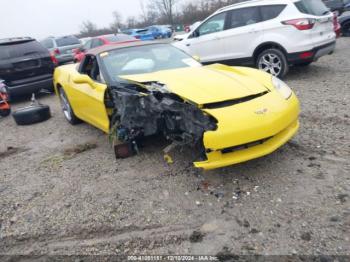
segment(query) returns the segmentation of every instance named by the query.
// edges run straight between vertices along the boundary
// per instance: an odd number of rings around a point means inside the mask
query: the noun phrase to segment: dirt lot
[[[116,160],[108,141],[108,137],[98,130],[86,124],[71,126],[64,120],[57,98],[52,95],[43,95],[40,100],[51,106],[53,118],[45,123],[27,127],[17,127],[11,117],[0,120],[1,139],[0,154],[0,254],[205,254],[214,255],[218,253],[251,254],[309,254],[350,255],[350,160],[350,77],[350,38],[339,40],[335,55],[325,57],[308,68],[294,68],[286,80],[298,95],[302,103],[301,130],[295,138],[280,150],[269,156],[246,163],[213,171],[205,172],[194,169],[188,161],[192,152],[178,151],[176,155],[177,162],[169,167],[163,160],[162,150],[167,144],[150,138],[138,156],[124,160]],[[28,104],[23,101],[14,104],[14,108]]]

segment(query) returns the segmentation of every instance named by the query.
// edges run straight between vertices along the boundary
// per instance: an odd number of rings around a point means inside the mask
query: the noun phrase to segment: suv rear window
[[[57,38],[56,41],[58,47],[60,47],[72,45],[76,45],[80,44],[80,43],[79,39],[73,36],[66,36],[68,37]]]
[[[21,57],[38,53],[40,54],[43,53],[48,53],[47,49],[43,47],[40,43],[34,40],[34,41],[23,42],[17,43],[1,44],[0,47],[0,60],[2,60]]]
[[[301,0],[297,2],[295,2],[295,5],[300,12],[303,13],[317,16],[321,16],[326,14],[330,11],[329,10],[321,0]]]

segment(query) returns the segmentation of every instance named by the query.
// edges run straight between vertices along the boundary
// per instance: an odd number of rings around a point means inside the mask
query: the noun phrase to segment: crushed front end
[[[191,146],[198,150],[199,159],[204,161],[205,155],[205,149],[203,143],[203,136],[205,132],[217,129],[217,121],[212,117],[200,109],[194,104],[181,98],[177,95],[168,91],[165,85],[155,82],[144,83],[126,82],[117,84],[110,87],[110,93],[113,103],[113,112],[111,122],[111,134],[115,143],[115,152],[117,158],[124,158],[139,152],[138,141],[144,137],[156,135],[162,135],[171,142],[171,145],[165,149],[165,160],[172,161],[167,154],[170,149],[179,146]]]

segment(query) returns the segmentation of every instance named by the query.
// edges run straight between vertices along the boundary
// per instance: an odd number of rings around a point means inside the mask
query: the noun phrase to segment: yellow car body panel
[[[54,84],[56,93],[58,96],[58,91],[57,87],[63,88],[67,96],[75,115],[79,118],[109,134],[110,123],[107,110],[104,103],[105,92],[107,88],[106,84],[95,82],[92,84],[77,84],[73,82],[74,76],[79,75],[76,64],[71,64],[56,68],[54,75]]]
[[[203,142],[206,150],[207,160],[193,163],[197,168],[212,169],[243,162],[269,154],[279,148],[295,135],[299,127],[298,117],[300,112],[299,102],[294,93],[289,99],[284,99],[272,84],[271,75],[255,69],[240,67],[231,67],[218,64],[208,66],[176,69],[145,74],[122,76],[121,77],[132,81],[141,82],[157,81],[166,85],[169,91],[196,105],[206,113],[214,117],[217,121],[217,130],[204,132]],[[95,83],[93,87],[86,84],[77,84],[72,81],[75,74],[79,74],[76,70],[76,66],[69,65],[57,69],[54,76],[55,86],[59,85],[63,87],[73,108],[74,113],[83,120],[99,128],[108,134],[110,125],[103,99],[107,86]],[[209,109],[204,105],[221,102],[263,93],[264,94],[252,100],[234,105]]]
[[[232,99],[235,99],[267,91],[266,87],[257,80],[248,75],[238,74],[233,71],[220,70],[218,65],[210,66],[198,67],[167,70],[145,74],[121,76],[123,78],[138,82],[146,82],[157,81],[161,83],[165,83],[170,91],[189,101],[191,101],[199,105],[210,103],[220,102]]]

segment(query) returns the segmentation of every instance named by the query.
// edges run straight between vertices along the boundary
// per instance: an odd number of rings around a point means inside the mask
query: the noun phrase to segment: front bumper
[[[275,90],[261,97],[248,102],[243,103],[228,107],[206,110],[207,112],[218,120],[218,128],[214,131],[208,131],[204,133],[203,142],[206,152],[207,160],[200,162],[195,162],[194,165],[199,168],[208,169],[214,169],[243,162],[266,155],[274,151],[280,147],[293,137],[299,128],[299,123],[298,119],[300,111],[300,106],[297,98],[294,94],[287,100],[281,98],[280,94]]]
[[[220,151],[215,151],[207,154],[209,160],[201,162],[195,162],[194,165],[195,167],[200,168],[207,170],[219,168],[244,162],[267,155],[273,152],[282,146],[292,138],[297,132],[299,128],[299,121],[297,120],[281,132],[259,145],[239,150],[229,153],[223,153]]]
[[[287,57],[288,63],[293,64],[299,64],[309,62],[313,62],[317,61],[320,57],[331,54],[334,52],[336,46],[336,42],[334,41],[327,44],[313,48],[312,50],[307,50],[303,52],[291,53],[287,55]]]

